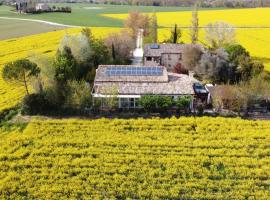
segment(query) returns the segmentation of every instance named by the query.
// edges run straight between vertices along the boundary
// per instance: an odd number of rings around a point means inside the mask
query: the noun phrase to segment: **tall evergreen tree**
[[[152,28],[153,42],[156,43],[158,42],[158,26],[156,13],[153,13],[152,18]]]
[[[199,24],[198,11],[198,7],[197,2],[194,7],[194,9],[192,13],[192,19],[191,24],[192,22],[191,31],[191,40],[193,44],[197,43],[198,39],[199,29]]]
[[[177,43],[178,39],[178,33],[177,28],[177,24],[175,24],[173,36],[173,43]]]
[[[112,43],[112,54],[113,62],[115,62],[116,58],[116,54],[115,50],[114,43]]]

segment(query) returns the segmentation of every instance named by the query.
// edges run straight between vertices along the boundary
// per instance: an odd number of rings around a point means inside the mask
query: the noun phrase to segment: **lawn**
[[[112,14],[127,13],[132,10],[137,10],[143,12],[154,12],[152,11],[160,12],[185,11],[189,11],[193,8],[173,7],[163,7],[141,6],[123,6],[103,5],[87,4],[78,3],[74,4],[52,4],[58,6],[72,6],[72,13],[68,14],[69,13],[47,13],[32,15],[21,15],[10,11],[11,7],[4,6],[0,6],[0,17],[15,17],[31,19],[37,19],[49,21],[63,24],[72,25],[82,26],[101,27],[122,27],[123,25],[122,20],[112,18],[101,15],[106,14]]]
[[[24,131],[14,130],[10,132],[2,131],[0,143],[0,199],[136,199],[195,199],[199,200],[212,199],[218,200],[225,199],[253,199],[268,200],[270,195],[269,185],[270,177],[270,152],[269,148],[270,136],[270,123],[266,121],[248,121],[237,119],[213,118],[187,118],[183,117],[179,119],[139,119],[128,120],[114,119],[87,120],[71,119],[52,120],[33,119]]]
[[[0,17],[0,40],[8,39],[11,38],[15,38],[30,35],[46,32],[49,32],[64,29],[65,27],[51,25],[35,22],[25,21],[17,20],[11,19],[13,20],[1,19]]]

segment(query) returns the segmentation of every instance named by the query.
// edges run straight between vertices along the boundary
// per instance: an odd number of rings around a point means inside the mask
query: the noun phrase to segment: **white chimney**
[[[137,35],[136,44],[136,48],[133,52],[133,64],[136,65],[140,65],[142,64],[143,56],[143,34],[144,30],[143,29],[139,29]]]

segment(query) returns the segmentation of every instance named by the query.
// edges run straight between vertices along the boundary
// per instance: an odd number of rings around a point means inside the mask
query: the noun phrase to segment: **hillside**
[[[54,120],[34,119],[23,132],[17,131],[1,133],[0,148],[0,198],[25,199],[98,199],[102,198],[109,199],[198,199],[256,199],[265,200],[269,199],[270,163],[270,153],[269,149],[270,135],[270,122],[248,121],[237,119],[211,118],[201,118],[118,120],[103,119],[97,120],[84,120],[72,119]]]

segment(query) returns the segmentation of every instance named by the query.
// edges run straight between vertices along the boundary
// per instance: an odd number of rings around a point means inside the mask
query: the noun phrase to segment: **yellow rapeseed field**
[[[223,21],[231,24],[237,27],[242,27],[237,29],[237,42],[243,45],[251,54],[251,56],[257,57],[263,59],[265,65],[267,70],[270,70],[270,8],[253,8],[251,9],[241,9],[213,10],[209,10],[199,11],[199,25],[203,27],[210,23],[218,21]],[[180,12],[161,12],[157,13],[158,22],[159,26],[164,27],[173,27],[176,23],[181,27],[189,27],[191,24],[191,18],[192,14],[190,11]],[[162,28],[159,34],[159,40],[161,41],[168,36],[170,29]],[[104,16],[120,19],[125,19],[127,16],[127,14],[107,14]],[[183,28],[183,42],[190,42],[189,31]],[[201,29],[200,34],[200,41],[204,42],[204,31],[205,30]]]
[[[240,27],[248,27],[252,26],[257,27],[266,26],[270,27],[270,8],[255,8],[250,9],[236,9],[214,10],[209,10],[199,11],[200,26],[204,26],[211,22],[218,21],[224,21],[236,26]],[[159,26],[170,27],[174,24],[178,24],[182,26],[189,26],[191,22],[191,11],[180,11],[178,12],[159,12],[155,14],[157,14],[158,22]],[[120,19],[125,19],[128,14],[104,14],[104,16]]]
[[[270,192],[269,188],[270,172],[270,152],[269,148],[270,136],[270,123],[266,121],[248,121],[239,119],[213,118],[206,117],[200,118],[190,118],[182,117],[178,119],[134,119],[130,120],[116,119],[83,120],[75,119],[52,120],[34,119],[23,132],[2,133],[0,143],[0,199],[7,199],[195,199],[199,200],[212,199],[218,200],[231,199],[243,200],[252,199],[269,200]]]
[[[54,55],[61,39],[65,34],[77,34],[82,30],[79,28],[74,28],[72,29],[67,29],[53,32],[45,33],[23,37],[5,40],[0,41],[0,73],[4,64],[8,62],[13,61],[19,58],[23,58],[27,56],[32,53],[37,53],[46,54],[52,56]],[[0,112],[5,109],[15,106],[20,100],[24,96],[25,92],[23,87],[18,85],[7,83],[0,76]],[[102,37],[111,32],[118,31],[120,28],[110,28],[96,27],[91,29],[93,33],[96,37]]]

